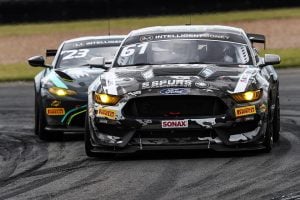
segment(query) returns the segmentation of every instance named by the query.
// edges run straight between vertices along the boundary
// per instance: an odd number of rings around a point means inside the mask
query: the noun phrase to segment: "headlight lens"
[[[261,90],[258,90],[254,91],[249,91],[241,93],[231,94],[232,97],[236,102],[241,103],[250,102],[255,101],[261,98],[262,92]]]
[[[105,94],[95,93],[94,95],[94,99],[98,104],[107,105],[114,105],[118,103],[121,98],[120,96],[111,95]]]
[[[52,87],[47,90],[52,94],[59,96],[72,96],[77,94],[77,92],[75,91],[62,88],[56,87]]]

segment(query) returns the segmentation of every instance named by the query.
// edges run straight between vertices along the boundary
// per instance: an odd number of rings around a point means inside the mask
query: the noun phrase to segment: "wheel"
[[[40,105],[39,103],[38,112],[37,117],[38,115],[37,123],[38,121],[37,128],[37,134],[41,140],[47,141],[50,140],[50,135],[49,131],[45,130],[46,124],[46,120],[44,110],[41,103]]]
[[[39,127],[39,107],[38,96],[36,90],[35,91],[35,99],[34,114],[35,114],[34,118],[35,122],[34,127],[34,131],[35,135],[39,135],[39,131],[38,133]]]
[[[269,153],[272,149],[274,139],[273,138],[273,119],[271,115],[271,111],[269,108],[268,112],[269,111],[267,118],[268,118],[267,121],[267,128],[266,128],[264,144],[265,148],[265,152]]]
[[[278,142],[280,138],[280,105],[279,96],[277,96],[276,101],[274,113],[273,122],[273,138],[274,142]]]
[[[87,156],[90,157],[97,157],[97,154],[93,152],[92,153],[92,148],[93,148],[91,143],[90,130],[90,124],[88,116],[88,111],[86,112],[85,123],[85,132],[84,136],[85,144],[85,151]]]
[[[88,116],[88,111],[86,112],[85,123],[85,135],[84,139],[85,141],[85,151],[87,156],[90,157],[97,157],[106,159],[110,159],[114,157],[116,155],[113,153],[96,153],[92,151],[93,147],[91,143],[90,128],[90,122]]]
[[[41,97],[39,97],[37,103],[37,112],[36,117],[37,115],[36,124],[37,125],[35,125],[37,129],[36,133],[39,137],[42,140],[47,141],[54,140],[58,140],[58,138],[61,138],[62,134],[62,132],[56,132],[44,130],[47,125],[44,108],[42,102]]]

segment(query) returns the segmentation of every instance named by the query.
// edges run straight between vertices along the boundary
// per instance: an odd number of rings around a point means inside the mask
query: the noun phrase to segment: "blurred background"
[[[300,6],[300,1],[294,0],[242,0],[188,0],[153,0],[149,1],[133,0],[0,0],[0,23],[7,23],[33,22],[52,21],[61,21],[70,20],[103,18],[112,17],[132,17],[143,16],[166,15],[200,13],[205,13],[223,11],[246,10],[272,8],[276,8]]]
[[[264,34],[267,36],[267,50],[262,52],[276,53],[281,55],[283,61],[278,67],[295,67],[300,66],[300,1],[290,0],[211,0],[207,1],[201,0],[153,0],[149,1],[133,0],[0,0],[0,81],[30,80],[40,69],[29,68],[27,64],[27,58],[36,55],[44,55],[46,49],[55,49],[62,41],[76,37],[90,35],[126,34],[132,30],[148,26],[165,25],[202,24],[212,24],[236,26],[244,29],[248,32]]]

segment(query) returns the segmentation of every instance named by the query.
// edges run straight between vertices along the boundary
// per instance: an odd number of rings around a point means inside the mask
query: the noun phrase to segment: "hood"
[[[100,74],[104,72],[104,69],[85,67],[79,67],[75,68],[65,68],[57,69],[52,71],[44,78],[43,82],[46,84],[51,84],[57,87],[74,90],[80,93],[81,92],[87,92],[89,86]]]
[[[131,92],[149,89],[164,88],[194,88],[210,90],[220,90],[228,92],[242,92],[251,87],[253,78],[257,73],[257,69],[246,66],[220,66],[209,64],[172,64],[168,65],[156,65],[136,66],[112,68],[107,72],[104,73],[100,76],[101,84],[98,90],[113,95],[120,95]]]

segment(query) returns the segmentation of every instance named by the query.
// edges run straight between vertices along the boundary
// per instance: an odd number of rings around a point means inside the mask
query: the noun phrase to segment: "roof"
[[[76,42],[80,41],[89,40],[99,40],[104,39],[102,40],[113,39],[118,39],[122,38],[123,39],[127,36],[125,35],[112,35],[108,36],[109,35],[105,36],[87,36],[75,38],[68,40],[64,41],[64,43]]]
[[[148,34],[166,33],[173,32],[187,32],[185,33],[194,32],[209,32],[226,33],[242,35],[245,34],[243,30],[239,28],[229,26],[213,25],[181,25],[179,26],[160,26],[150,27],[134,30],[128,35],[131,36],[136,36]]]

